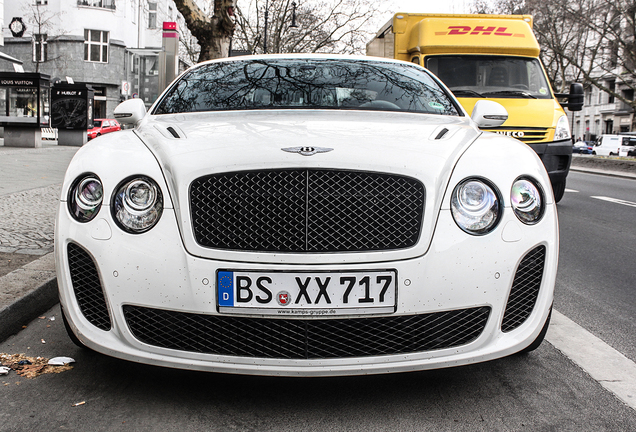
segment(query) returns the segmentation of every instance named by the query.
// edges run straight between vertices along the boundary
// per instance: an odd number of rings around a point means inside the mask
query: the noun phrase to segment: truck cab
[[[400,59],[424,66],[440,78],[455,95],[466,111],[471,114],[477,100],[486,99],[496,101],[505,107],[510,117],[501,127],[481,129],[517,138],[533,148],[542,160],[550,177],[556,201],[562,199],[571,161],[572,139],[568,122],[563,106],[573,111],[582,109],[584,88],[579,84],[572,84],[569,94],[554,94],[539,58],[540,48],[532,30],[532,17],[528,15],[470,15],[397,13],[367,46],[367,54]],[[569,103],[560,103],[556,98],[567,98]]]

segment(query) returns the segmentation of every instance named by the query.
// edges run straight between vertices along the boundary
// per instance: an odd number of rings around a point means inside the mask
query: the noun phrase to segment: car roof
[[[227,62],[253,60],[313,60],[352,60],[368,62],[378,62],[394,64],[408,64],[413,66],[417,66],[417,64],[401,60],[379,57],[359,55],[331,54],[301,53],[271,54],[248,55],[222,58],[210,60],[194,65],[189,69],[195,69],[208,64]]]

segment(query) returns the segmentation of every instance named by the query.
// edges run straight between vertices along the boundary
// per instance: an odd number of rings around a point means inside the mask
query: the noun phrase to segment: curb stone
[[[4,341],[10,336],[19,332],[26,325],[36,317],[52,307],[58,302],[57,280],[55,270],[54,254],[50,253],[0,278],[0,341]]]

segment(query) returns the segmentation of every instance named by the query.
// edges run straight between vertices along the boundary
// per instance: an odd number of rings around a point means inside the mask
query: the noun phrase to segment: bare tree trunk
[[[195,4],[193,0],[174,0],[177,8],[184,18],[187,26],[194,37],[196,37],[201,49],[198,61],[201,62],[207,60],[218,58],[228,57],[230,42],[235,27],[234,12],[235,5],[233,0],[214,0],[214,15],[211,17],[206,16],[200,8]]]

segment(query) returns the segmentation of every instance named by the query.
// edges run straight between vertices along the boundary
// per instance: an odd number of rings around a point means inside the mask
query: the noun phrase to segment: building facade
[[[572,133],[575,139],[581,139],[587,141],[595,141],[600,135],[607,134],[616,134],[636,131],[634,111],[629,105],[616,98],[612,95],[593,86],[585,88],[584,106],[582,111],[572,113]],[[605,82],[605,86],[610,89],[619,93],[628,100],[634,100],[634,90],[629,88],[617,89],[614,81],[610,80]]]
[[[176,21],[178,12],[172,0],[23,0],[4,3],[5,26],[3,27],[4,53],[23,61],[24,72],[38,72],[50,75],[53,81],[71,79],[76,83],[86,83],[95,89],[95,118],[109,118],[117,104],[130,97],[140,97],[149,106],[158,96],[159,68],[159,58],[162,51],[162,21]],[[5,25],[17,16],[27,26],[23,34],[15,33]],[[0,71],[13,71],[11,63],[1,62]]]

